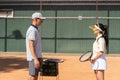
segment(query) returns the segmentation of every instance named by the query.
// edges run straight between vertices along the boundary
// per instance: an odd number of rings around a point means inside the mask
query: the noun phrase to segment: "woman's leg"
[[[96,80],[104,80],[104,70],[94,70],[95,76],[96,76]]]

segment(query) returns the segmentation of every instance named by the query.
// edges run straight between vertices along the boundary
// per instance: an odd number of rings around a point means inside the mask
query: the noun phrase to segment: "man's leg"
[[[34,66],[34,60],[30,61],[29,62],[29,80],[38,80],[38,77],[39,69],[36,69]]]
[[[38,76],[29,76],[29,80],[38,80]]]

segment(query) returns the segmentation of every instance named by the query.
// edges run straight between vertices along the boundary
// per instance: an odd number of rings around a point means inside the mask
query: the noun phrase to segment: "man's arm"
[[[40,64],[39,65],[39,60],[38,59],[35,51],[34,40],[29,40],[29,45],[31,53],[32,57],[33,55],[34,60],[34,64],[35,68],[39,68]]]

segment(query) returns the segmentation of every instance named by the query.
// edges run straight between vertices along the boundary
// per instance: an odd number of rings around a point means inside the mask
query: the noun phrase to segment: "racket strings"
[[[89,60],[91,57],[92,53],[90,52],[85,54],[82,56],[81,56],[80,60],[83,61]]]

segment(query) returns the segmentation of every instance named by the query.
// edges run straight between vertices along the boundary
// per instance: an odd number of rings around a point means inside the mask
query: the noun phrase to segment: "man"
[[[27,60],[29,64],[29,80],[38,80],[38,75],[40,67],[40,65],[42,61],[42,53],[41,38],[40,33],[38,27],[39,26],[42,24],[44,19],[45,19],[47,18],[43,17],[41,13],[35,12],[34,14],[33,12],[32,19],[32,23],[28,29],[26,33],[26,46]]]

